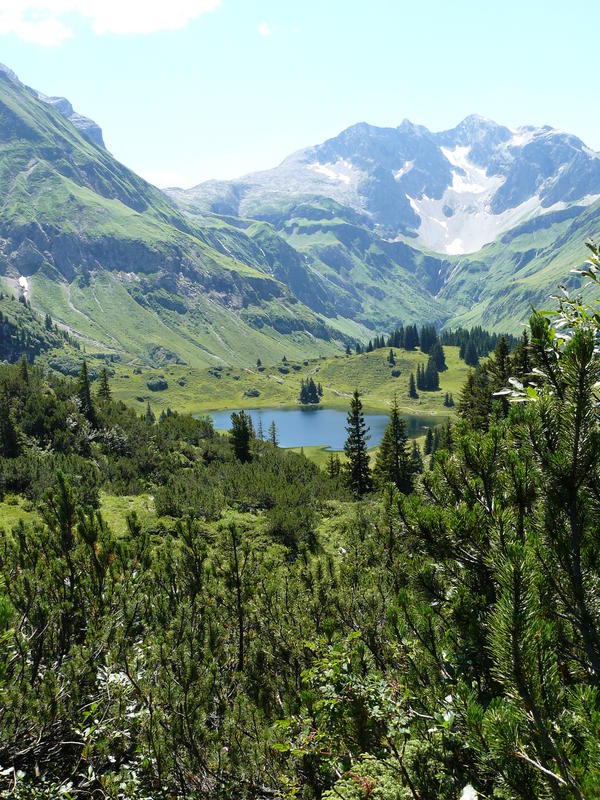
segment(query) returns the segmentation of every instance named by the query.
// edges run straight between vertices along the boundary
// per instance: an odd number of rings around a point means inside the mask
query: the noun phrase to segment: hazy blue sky
[[[46,93],[68,96],[77,110],[93,118],[102,126],[107,146],[117,158],[157,184],[190,186],[207,178],[227,178],[274,165],[298,148],[320,142],[358,121],[396,127],[405,117],[436,130],[452,127],[474,111],[513,127],[525,124],[548,124],[576,133],[590,146],[600,151],[600,115],[596,39],[600,25],[600,3],[595,0],[504,0],[497,2],[454,0],[164,0],[0,0],[0,58],[27,83]]]

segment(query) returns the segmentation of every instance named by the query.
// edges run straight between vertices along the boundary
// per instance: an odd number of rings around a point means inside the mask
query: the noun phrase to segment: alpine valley
[[[24,293],[32,306],[89,349],[158,367],[170,362],[196,367],[309,357],[339,353],[346,345],[400,325],[429,323],[441,327],[482,325],[489,329],[519,333],[531,305],[543,308],[559,282],[575,285],[569,273],[585,256],[583,241],[600,233],[600,156],[575,137],[548,127],[512,130],[480,117],[470,116],[453,129],[436,134],[405,120],[398,128],[377,128],[361,122],[325,143],[295,153],[274,169],[226,182],[211,181],[187,190],[158,190],[116,161],[105,147],[99,125],[76,113],[65,98],[49,98],[22,84],[5,66],[0,71],[0,278],[5,290]]]

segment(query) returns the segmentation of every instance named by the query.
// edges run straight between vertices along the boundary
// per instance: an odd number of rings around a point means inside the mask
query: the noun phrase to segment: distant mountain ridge
[[[600,156],[576,137],[549,127],[526,126],[513,130],[474,114],[450,130],[436,133],[406,120],[396,128],[380,128],[360,122],[324,143],[298,151],[273,169],[251,174],[234,181],[208,181],[188,190],[167,189],[167,193],[182,206],[192,210],[264,218],[274,208],[295,199],[328,198],[362,213],[382,238],[411,237],[417,244],[446,255],[473,253],[522,221],[576,204],[585,206],[600,198]]]

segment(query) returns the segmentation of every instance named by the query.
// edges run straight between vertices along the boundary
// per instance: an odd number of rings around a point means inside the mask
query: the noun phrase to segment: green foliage
[[[344,466],[345,480],[351,491],[359,498],[372,489],[372,478],[367,449],[367,442],[369,438],[368,429],[365,422],[359,392],[355,389],[351,402],[347,418],[346,428],[348,435],[344,447],[344,451],[347,461]]]
[[[315,405],[319,403],[322,395],[322,390],[321,386],[316,384],[312,377],[309,377],[306,381],[302,378],[299,398],[299,402],[304,405],[310,404]]]
[[[251,458],[250,444],[253,437],[253,430],[251,417],[243,411],[232,413],[231,418],[232,426],[230,434],[231,438],[231,443],[235,457],[243,463],[248,462]]]
[[[243,459],[206,421],[166,411],[157,424],[107,398],[95,403],[96,428],[86,419],[78,393],[85,383],[45,376],[39,366],[0,366],[0,422],[13,425],[18,449],[0,456],[2,492],[25,495],[30,516],[0,533],[0,792],[17,797],[66,796],[232,798],[431,800],[484,797],[500,800],[586,800],[599,794],[600,567],[596,534],[600,528],[599,317],[565,290],[555,322],[539,312],[531,318],[531,336],[511,353],[500,340],[490,361],[473,372],[459,402],[463,420],[429,429],[424,445],[433,467],[419,473],[420,450],[409,450],[397,404],[376,463],[381,492],[370,494],[365,425],[358,390],[349,412],[348,466],[331,456],[326,473],[299,456],[252,437],[246,414],[236,415],[250,457]],[[160,518],[128,513],[118,537],[100,509],[99,490],[153,496]],[[399,491],[393,476],[397,463],[411,470],[413,491]],[[600,274],[600,254],[593,250],[588,280]],[[340,490],[340,474],[356,500]]]
[[[373,475],[380,488],[391,482],[400,492],[409,493],[412,489],[413,475],[415,467],[408,450],[408,438],[406,430],[406,422],[400,415],[396,397],[394,397],[389,422],[378,450]]]

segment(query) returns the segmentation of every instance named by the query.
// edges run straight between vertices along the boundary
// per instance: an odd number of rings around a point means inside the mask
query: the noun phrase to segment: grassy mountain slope
[[[172,351],[174,358],[198,365],[262,354],[275,358],[295,348],[314,355],[339,349],[338,332],[300,302],[252,250],[250,239],[237,254],[231,254],[170,203],[163,194],[118,163],[107,151],[86,139],[54,108],[40,101],[33,91],[0,72],[0,272],[12,287],[21,275],[28,277],[34,306],[51,314],[54,320],[96,344],[145,360],[156,347]]]

